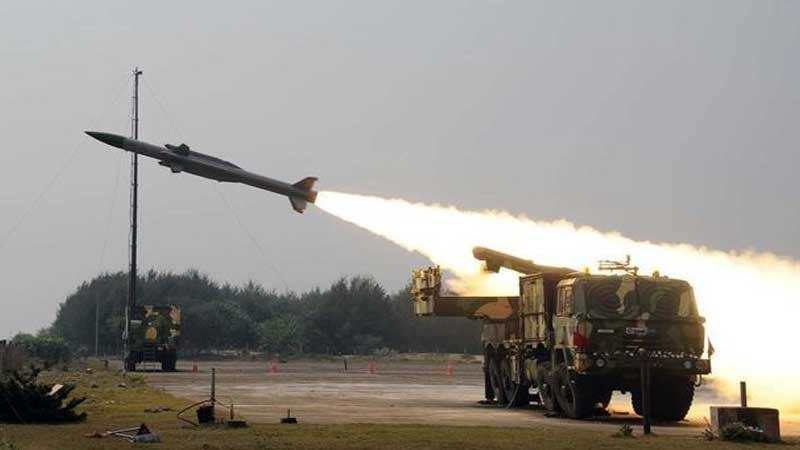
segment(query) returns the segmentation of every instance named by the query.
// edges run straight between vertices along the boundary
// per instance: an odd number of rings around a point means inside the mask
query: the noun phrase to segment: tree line
[[[367,354],[380,349],[404,352],[479,352],[480,322],[457,318],[418,318],[414,316],[409,286],[391,294],[371,277],[359,276],[339,279],[324,289],[317,288],[303,293],[287,292],[279,293],[252,282],[239,286],[217,283],[195,269],[182,273],[149,271],[138,278],[137,302],[142,305],[180,305],[182,313],[181,352],[200,352],[216,350],[253,350],[274,353]],[[98,340],[101,354],[118,354],[120,350],[128,275],[123,272],[102,274],[82,284],[60,304],[56,319],[48,331],[82,353],[93,354],[95,346],[95,317],[99,317]]]

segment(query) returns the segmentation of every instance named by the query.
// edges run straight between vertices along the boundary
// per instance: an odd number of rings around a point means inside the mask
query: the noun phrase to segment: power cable
[[[111,229],[113,222],[113,214],[117,201],[117,196],[121,174],[121,162],[126,152],[119,152],[119,157],[117,161],[113,187],[108,202],[108,210],[103,244],[101,250],[98,266],[98,270],[101,270],[104,262],[108,244],[110,239]],[[126,129],[126,135],[130,128],[130,121],[126,119]]]
[[[70,153],[68,157],[61,165],[42,191],[38,195],[20,217],[5,234],[0,241],[0,250],[4,249],[10,239],[19,228],[27,219],[46,195],[54,186],[76,157],[81,147],[87,140],[83,139],[78,141]],[[120,94],[130,78],[130,76],[128,76],[117,92],[112,101],[95,119],[90,122],[97,123],[101,118],[105,116],[109,109],[117,103]]]
[[[181,141],[185,141],[183,134],[177,125],[177,123],[169,112],[165,106],[165,104],[150,86],[147,81],[143,79],[142,84],[150,94],[153,99],[167,120],[168,123],[173,132],[177,134]]]
[[[120,178],[121,178],[121,162],[123,159],[124,154],[120,152],[116,165],[116,170],[113,188],[108,201],[108,211],[106,217],[106,224],[104,234],[104,239],[100,255],[98,269],[101,270],[104,262],[108,244],[110,239],[111,229],[113,222],[113,214],[115,209]]]
[[[234,218],[241,229],[257,249],[262,257],[283,285],[286,291],[289,292],[289,287],[285,279],[280,271],[271,261],[263,247],[246,226],[240,216],[219,188],[215,182],[212,186]],[[148,92],[155,101],[161,111],[166,118],[169,125],[182,141],[185,141],[184,137],[172,116],[168,111],[164,103],[146,80],[142,82]]]
[[[290,290],[288,285],[280,271],[275,265],[270,262],[271,261],[266,252],[258,241],[245,225],[238,213],[232,206],[228,200],[219,189],[216,184],[212,184],[213,187],[235,219],[238,224],[252,243],[258,250],[262,257],[268,264],[268,265],[277,276],[284,286],[286,292],[288,293]]]

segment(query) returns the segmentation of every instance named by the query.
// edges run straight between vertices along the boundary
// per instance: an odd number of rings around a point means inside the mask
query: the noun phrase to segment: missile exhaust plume
[[[614,232],[604,232],[565,221],[543,222],[499,211],[464,211],[451,207],[413,203],[407,201],[326,191],[319,193],[316,204],[322,210],[374,233],[411,251],[420,253],[455,276],[448,287],[460,294],[481,295],[518,295],[518,274],[503,270],[497,274],[482,273],[480,263],[470,254],[473,247],[484,246],[547,265],[594,269],[600,259],[621,259],[628,253],[644,275],[657,270],[663,275],[687,280],[693,285],[701,314],[707,318],[706,331],[716,351],[712,359],[713,376],[721,394],[733,395],[739,380],[747,380],[753,404],[800,410],[800,360],[795,353],[796,334],[800,328],[800,262],[768,253],[742,252],[727,252],[685,244],[635,241]]]

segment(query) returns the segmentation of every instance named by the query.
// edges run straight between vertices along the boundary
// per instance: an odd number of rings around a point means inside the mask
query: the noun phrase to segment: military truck
[[[129,329],[128,352],[124,361],[126,371],[135,371],[137,363],[160,363],[162,371],[175,371],[181,327],[181,311],[179,306],[169,305],[171,306],[139,306],[132,308]]]
[[[600,268],[610,270],[611,274],[595,275],[566,268],[537,265],[530,261],[477,246],[472,253],[491,273],[506,268],[520,273],[518,297],[456,297],[441,295],[441,270],[435,267],[413,271],[412,290],[415,313],[419,316],[460,316],[483,321],[482,340],[486,400],[514,407],[536,401],[548,410],[574,418],[585,418],[608,406],[614,391],[631,392],[633,409],[640,415],[644,412],[642,373],[649,373],[650,417],[667,422],[683,420],[691,405],[695,387],[703,375],[711,372],[710,360],[702,357],[704,349],[704,318],[699,315],[691,287],[688,282],[659,275],[642,276],[629,263],[603,262]]]

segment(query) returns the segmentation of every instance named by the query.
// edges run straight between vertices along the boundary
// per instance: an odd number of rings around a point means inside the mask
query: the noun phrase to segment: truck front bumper
[[[671,372],[676,374],[695,375],[705,375],[711,372],[711,360],[688,356],[676,355],[650,355],[645,358],[637,355],[617,354],[613,355],[593,354],[577,354],[574,360],[574,368],[578,373],[593,374],[598,375],[620,371],[639,370],[645,362],[650,365],[651,370]]]

